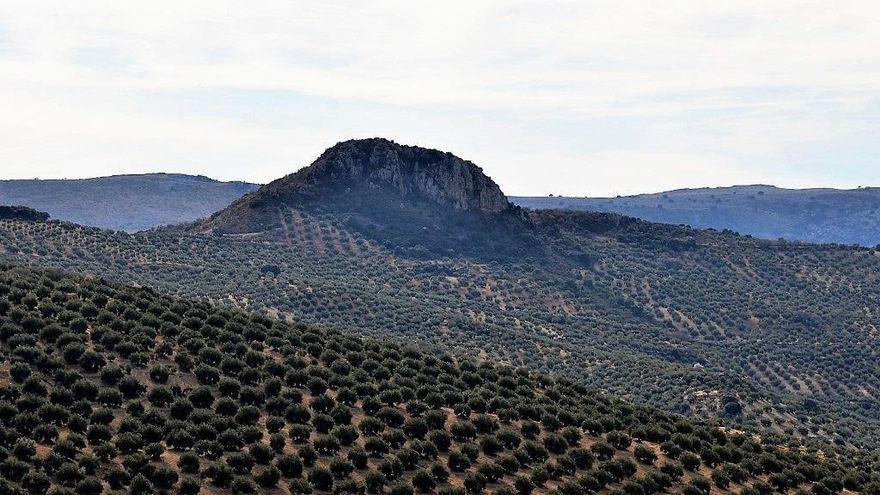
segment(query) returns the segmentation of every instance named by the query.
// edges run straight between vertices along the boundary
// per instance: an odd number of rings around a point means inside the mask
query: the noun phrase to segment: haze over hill
[[[13,180],[0,180],[0,205],[21,205],[49,213],[53,218],[101,228],[134,232],[163,225],[190,221],[207,216],[256,188],[256,185],[242,182],[221,182],[200,176],[157,173],[158,174],[121,175],[89,179]]]
[[[614,212],[655,222],[689,225],[700,228],[728,229],[766,239],[784,239],[821,243],[858,244],[864,246],[880,245],[880,188],[864,188],[848,190],[830,189],[785,189],[764,185],[750,185],[715,188],[685,189],[652,194],[606,198],[551,197],[513,197],[510,201],[521,206],[534,209],[551,208],[584,211]]]

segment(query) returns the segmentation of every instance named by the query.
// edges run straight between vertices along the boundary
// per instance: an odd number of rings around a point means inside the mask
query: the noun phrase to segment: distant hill
[[[327,150],[311,165],[263,186],[255,193],[242,198],[206,221],[196,223],[190,231],[220,234],[265,234],[274,239],[288,240],[295,216],[302,212],[314,215],[329,215],[346,227],[378,241],[389,248],[414,254],[477,254],[500,258],[520,255],[536,247],[527,234],[530,221],[521,209],[509,203],[497,184],[472,163],[447,152],[397,144],[387,139],[373,138],[341,142]]]
[[[557,209],[619,213],[655,222],[689,225],[700,228],[726,229],[767,239],[784,239],[820,243],[858,244],[864,246],[880,245],[880,188],[865,188],[850,190],[826,189],[785,189],[763,185],[750,185],[718,188],[685,189],[653,194],[607,198],[550,197],[511,197],[511,201],[520,206],[532,209]]]
[[[0,181],[0,204],[25,206],[49,213],[54,218],[102,228],[132,232],[144,230],[163,225],[190,221],[209,216],[259,186],[242,182],[219,182],[206,177],[177,174],[142,174],[138,175],[124,175],[78,180],[10,180]]]

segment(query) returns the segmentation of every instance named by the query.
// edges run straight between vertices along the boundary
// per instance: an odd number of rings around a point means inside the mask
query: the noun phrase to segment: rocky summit
[[[254,193],[247,195],[205,221],[190,226],[191,231],[221,235],[255,235],[287,242],[303,215],[327,218],[338,228],[353,230],[381,244],[399,249],[451,254],[480,247],[480,251],[494,255],[534,250],[533,243],[523,234],[531,228],[528,216],[518,207],[510,203],[497,184],[476,165],[447,152],[399,144],[386,139],[374,138],[341,142],[325,151],[312,165],[267,184]]]
[[[387,139],[373,138],[342,142],[328,149],[310,166],[266,186],[264,191],[275,196],[297,192],[301,194],[318,193],[325,191],[328,187],[352,190],[362,187],[390,189],[404,198],[426,199],[460,211],[479,211],[487,213],[499,213],[511,207],[498,185],[483,173],[479,167],[450,153],[412,146],[401,145]]]

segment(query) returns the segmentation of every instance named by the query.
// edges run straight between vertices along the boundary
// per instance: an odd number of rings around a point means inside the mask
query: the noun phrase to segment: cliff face
[[[277,197],[289,195],[291,191],[312,196],[328,190],[340,190],[364,187],[390,190],[404,198],[426,199],[458,211],[480,211],[486,213],[500,213],[512,207],[496,183],[483,174],[482,170],[472,163],[445,152],[398,144],[385,139],[374,138],[342,142],[325,151],[311,166],[265,186],[266,193]]]

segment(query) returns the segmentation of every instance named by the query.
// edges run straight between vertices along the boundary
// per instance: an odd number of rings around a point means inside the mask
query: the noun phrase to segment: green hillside
[[[880,493],[875,461],[856,451],[816,450],[710,424],[694,423],[676,415],[624,403],[590,392],[568,380],[416,349],[169,296],[150,290],[46,271],[0,266],[0,492],[5,493],[179,493],[414,494],[561,494],[616,493],[628,495],[738,493],[753,495],[799,490],[822,494],[850,491]]]
[[[875,445],[878,438],[877,400],[878,392],[876,325],[878,254],[870,250],[776,243],[610,217],[564,214],[563,219],[578,219],[571,226],[559,219],[535,217],[544,234],[556,238],[554,249],[566,255],[549,264],[545,258],[504,264],[463,258],[414,259],[393,254],[369,240],[314,217],[291,210],[287,240],[280,245],[236,237],[188,236],[158,233],[130,235],[58,223],[0,222],[0,257],[17,262],[57,267],[155,286],[175,294],[201,297],[249,309],[263,308],[301,320],[383,336],[563,374],[579,382],[674,411],[710,417],[727,414],[740,423],[769,427],[796,436],[861,445]]]
[[[268,184],[201,222],[133,235],[55,222],[0,221],[0,257],[13,262],[60,268],[158,288],[168,293],[251,310],[263,309],[279,317],[367,334],[383,339],[562,375],[580,384],[635,402],[704,419],[723,418],[732,424],[770,431],[817,446],[835,445],[874,449],[880,441],[880,379],[877,341],[880,257],[874,249],[766,241],[729,233],[652,223],[618,215],[545,210],[525,211],[509,203],[495,183],[471,163],[444,152],[400,145],[382,138],[342,142],[327,151],[309,167]]]

